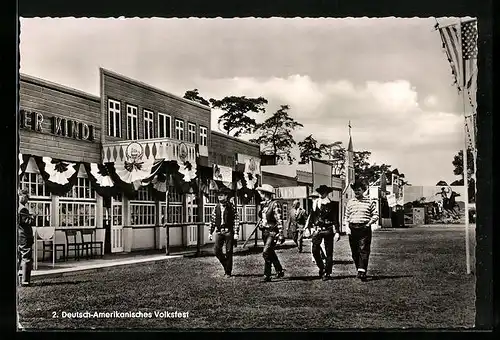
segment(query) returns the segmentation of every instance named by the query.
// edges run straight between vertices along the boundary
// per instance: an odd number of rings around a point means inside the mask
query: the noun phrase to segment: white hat
[[[257,188],[256,190],[262,192],[266,192],[271,194],[275,194],[275,190],[271,185],[267,184],[263,184],[263,185]]]

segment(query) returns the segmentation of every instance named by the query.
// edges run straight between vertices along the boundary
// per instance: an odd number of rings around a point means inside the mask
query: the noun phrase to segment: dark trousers
[[[263,256],[265,263],[264,270],[264,274],[267,278],[271,276],[271,266],[274,265],[275,269],[279,274],[283,269],[275,251],[276,241],[275,236],[276,238],[277,233],[273,231],[272,232],[268,230],[262,230],[262,239],[264,243]]]
[[[333,259],[334,237],[334,233],[332,229],[327,230],[314,232],[312,236],[312,251],[316,264],[321,271],[325,271],[325,274],[329,275],[332,273],[333,265]],[[321,242],[324,241],[326,256],[326,268],[323,262],[322,257]]]
[[[352,254],[352,257],[357,269],[362,269],[367,270],[369,257],[370,253],[370,249],[372,237],[372,232],[371,227],[358,227],[360,228],[353,227],[355,228],[350,228],[351,232],[349,236],[349,242]]]
[[[225,273],[231,275],[233,263],[233,248],[234,232],[227,232],[223,233],[217,232],[215,234],[215,238],[214,251],[215,255],[222,265],[224,269]],[[225,243],[225,253],[224,255],[223,248]]]
[[[32,227],[26,227],[22,228],[18,228],[18,271],[21,271],[22,278],[22,282],[30,282],[31,274],[33,259],[33,249],[34,240]]]
[[[299,228],[295,230],[294,230],[292,234],[292,238],[294,242],[298,247],[298,251],[302,251],[303,247],[303,236],[304,232],[303,228]]]

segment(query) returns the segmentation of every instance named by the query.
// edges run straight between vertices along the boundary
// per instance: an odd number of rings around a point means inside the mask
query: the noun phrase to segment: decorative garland
[[[109,167],[108,169],[109,163],[104,164],[88,163],[83,163],[92,187],[99,195],[105,198],[109,198],[119,193],[118,188],[115,183],[111,177]]]
[[[81,163],[71,163],[49,157],[45,157],[33,156],[37,165],[41,175],[45,182],[46,187],[49,192],[55,195],[62,196],[68,193],[77,182],[78,170]]]
[[[31,157],[30,155],[18,153],[19,165],[19,169],[18,173],[19,177],[22,177],[24,174],[26,170],[28,164]]]

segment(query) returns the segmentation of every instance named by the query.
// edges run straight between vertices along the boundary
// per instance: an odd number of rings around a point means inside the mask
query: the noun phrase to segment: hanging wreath
[[[68,193],[77,182],[78,170],[81,163],[71,163],[49,157],[44,157],[34,156],[35,161],[39,169],[41,175],[45,182],[46,187],[49,192],[55,195],[62,196]]]

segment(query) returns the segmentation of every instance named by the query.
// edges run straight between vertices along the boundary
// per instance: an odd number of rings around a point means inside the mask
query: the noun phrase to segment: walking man
[[[316,190],[320,196],[316,201],[317,208],[312,211],[310,221],[313,225],[312,244],[312,250],[315,261],[319,269],[319,277],[325,281],[331,279],[331,276],[333,268],[333,257],[334,239],[337,243],[340,239],[340,234],[338,216],[339,212],[337,206],[328,198],[328,194],[332,192],[334,189],[325,185],[322,185]],[[326,266],[323,262],[321,256],[321,245],[322,241],[324,242],[326,255]]]
[[[304,228],[306,220],[306,214],[304,209],[300,205],[299,200],[294,200],[290,213],[290,217],[288,223],[287,232],[292,232],[292,238],[294,242],[298,247],[298,252],[301,253],[303,248],[303,238]]]
[[[367,271],[372,235],[371,225],[378,220],[378,216],[376,210],[375,202],[364,196],[364,192],[367,190],[366,184],[360,181],[356,181],[350,186],[354,191],[355,196],[348,201],[346,207],[344,220],[349,234],[349,242],[353,258],[357,271],[357,277],[364,282],[368,279],[366,275]]]
[[[273,186],[266,184],[264,184],[257,189],[262,199],[261,208],[259,212],[259,216],[261,220],[260,228],[262,232],[262,239],[264,243],[263,256],[265,262],[264,271],[264,282],[271,282],[271,266],[274,265],[278,278],[284,277],[284,270],[282,267],[275,251],[276,242],[280,240],[280,244],[284,242],[282,215],[281,208],[277,201],[272,198],[275,193]]]
[[[313,211],[316,210],[318,202],[317,199],[321,196],[316,192],[314,192],[309,195],[310,196],[308,197],[312,199],[311,212]],[[312,225],[310,221],[311,215],[311,213],[310,213],[307,219],[305,229],[307,229],[308,233],[308,238],[312,238]],[[325,251],[324,253],[324,251],[320,244],[320,254],[323,261],[324,263],[326,259]],[[313,248],[313,244],[311,241],[311,258],[313,263],[316,263],[313,253],[312,248]]]
[[[34,242],[34,238],[32,226],[34,225],[34,217],[30,213],[28,209],[29,194],[28,190],[24,189],[19,191],[18,227],[18,271],[20,271],[19,275],[21,278],[21,286],[29,286],[30,284],[31,273],[33,261],[33,253],[32,249]]]
[[[215,206],[211,216],[209,239],[212,240],[213,234],[215,230],[215,240],[214,251],[215,255],[222,265],[224,270],[224,276],[228,278],[232,276],[233,256],[233,247],[237,242],[239,235],[239,221],[237,212],[235,206],[227,199],[231,191],[229,188],[222,187],[218,192],[218,199],[219,203]],[[225,253],[224,255],[223,248],[225,244]]]

